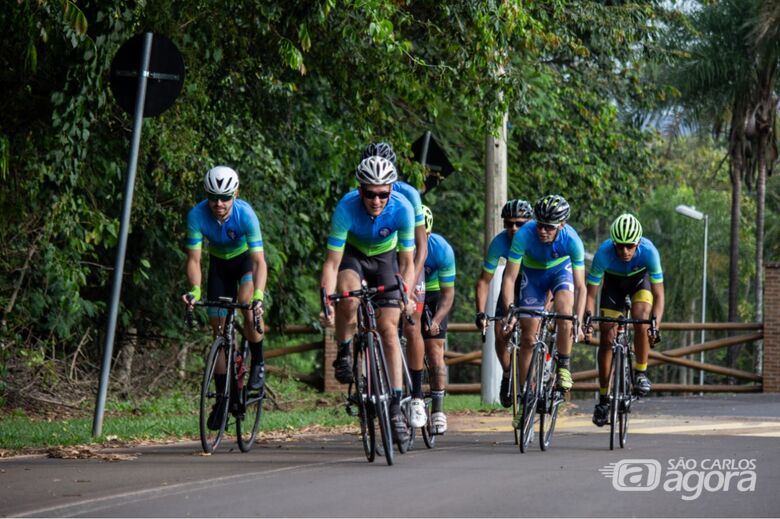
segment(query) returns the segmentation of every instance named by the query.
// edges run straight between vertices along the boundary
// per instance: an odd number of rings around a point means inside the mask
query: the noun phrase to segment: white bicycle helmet
[[[396,168],[391,161],[379,156],[371,156],[362,160],[356,169],[356,178],[361,184],[380,185],[385,185],[390,184],[396,181],[398,177]]]
[[[204,187],[206,192],[210,194],[221,195],[226,195],[235,193],[239,186],[239,180],[237,172],[228,166],[216,166],[208,171],[204,178]]]

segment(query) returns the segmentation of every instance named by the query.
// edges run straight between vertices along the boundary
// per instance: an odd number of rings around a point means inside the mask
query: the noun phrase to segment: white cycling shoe
[[[443,435],[447,430],[447,419],[446,415],[442,412],[437,412],[432,414],[431,418],[433,430],[433,433],[437,435]]]
[[[427,418],[425,406],[423,399],[416,398],[411,400],[410,405],[410,423],[411,427],[415,428],[419,428],[424,426],[427,422]]]

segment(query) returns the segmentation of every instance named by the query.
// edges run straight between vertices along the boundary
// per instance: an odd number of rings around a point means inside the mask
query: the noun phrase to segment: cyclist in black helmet
[[[500,258],[508,258],[513,236],[524,224],[532,219],[533,215],[532,207],[527,201],[519,199],[513,199],[506,202],[502,209],[501,214],[505,229],[495,236],[488,247],[481,274],[475,286],[475,293],[476,313],[475,320],[477,328],[483,331],[487,328],[487,316],[485,312],[490,283],[498,266]],[[510,365],[510,358],[507,346],[509,335],[503,331],[503,327],[500,322],[496,320],[495,329],[495,350],[503,371],[500,389],[500,400],[503,407],[511,407],[511,399],[509,383]],[[495,316],[503,318],[506,310],[499,297],[496,305]]]
[[[553,293],[554,311],[563,314],[575,314],[581,322],[586,300],[584,264],[584,247],[576,231],[567,223],[571,210],[567,201],[561,195],[548,195],[538,200],[534,206],[534,220],[523,226],[515,235],[512,242],[502,286],[502,300],[508,308],[510,304],[520,309],[543,310],[548,291]],[[563,320],[558,323],[557,343],[558,355],[558,385],[561,390],[569,391],[573,385],[570,370],[570,354],[572,346],[572,322]],[[532,352],[534,339],[540,319],[521,315],[520,383],[524,380]],[[516,282],[519,274],[523,276],[518,293]],[[583,333],[577,325],[576,331],[578,341]]]

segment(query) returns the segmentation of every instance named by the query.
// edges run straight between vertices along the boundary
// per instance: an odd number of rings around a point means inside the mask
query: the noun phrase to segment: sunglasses
[[[537,223],[537,225],[538,229],[544,231],[551,232],[557,229],[558,225],[549,224],[543,223]]]
[[[208,194],[208,200],[212,202],[220,201],[227,202],[233,199],[234,195],[232,194],[226,194],[222,195],[216,194]]]
[[[631,250],[637,247],[638,244],[635,243],[631,244],[625,244],[617,243],[615,244],[616,248],[622,249]]]
[[[389,199],[391,192],[389,191],[383,191],[379,192],[367,190],[363,190],[362,195],[365,199],[372,200],[377,198],[381,200]]]
[[[505,220],[504,223],[504,227],[508,229],[511,228],[519,228],[523,226],[525,222],[521,221],[511,221]]]

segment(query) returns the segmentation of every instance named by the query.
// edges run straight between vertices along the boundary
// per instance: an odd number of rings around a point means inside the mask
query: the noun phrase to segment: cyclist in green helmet
[[[601,316],[617,318],[628,310],[627,298],[631,301],[631,317],[637,319],[649,319],[653,314],[659,327],[663,316],[664,306],[663,272],[658,251],[650,240],[642,236],[642,226],[634,215],[626,213],[616,217],[610,228],[610,238],[602,243],[595,255],[587,279],[586,313],[594,314],[596,297],[602,282],[600,312]],[[594,409],[593,422],[600,427],[606,424],[608,419],[608,388],[612,351],[610,345],[616,333],[617,323],[600,323],[600,336],[598,356],[599,376],[599,401]],[[642,397],[651,391],[651,383],[646,373],[651,339],[655,345],[660,339],[660,335],[649,338],[647,325],[635,325],[634,339],[636,348],[635,371],[635,392]],[[590,330],[585,330],[586,340],[590,339]]]

